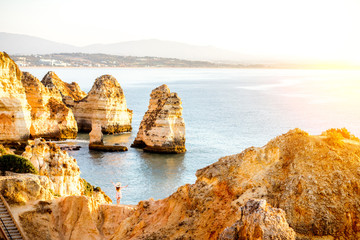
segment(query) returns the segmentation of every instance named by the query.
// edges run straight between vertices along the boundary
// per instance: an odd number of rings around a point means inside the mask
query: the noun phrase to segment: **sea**
[[[48,70],[52,70],[65,82],[77,82],[86,93],[90,90],[96,78],[105,74],[111,74],[117,79],[124,91],[128,107],[133,113],[133,132],[116,135],[105,135],[104,140],[108,143],[119,143],[127,146],[130,151],[117,153],[96,152],[88,150],[89,134],[79,134],[76,140],[68,140],[65,144],[81,145],[80,151],[68,151],[76,159],[80,168],[82,177],[95,186],[99,186],[115,202],[115,190],[111,182],[120,182],[128,187],[124,189],[121,204],[136,204],[141,200],[166,198],[183,185],[195,183],[197,170],[216,162],[221,157],[239,153],[251,146],[261,147],[275,137],[295,128],[300,128],[311,134],[317,135],[330,128],[340,128],[345,127],[356,136],[360,137],[360,70],[306,70],[272,69],[220,69],[114,68],[47,68],[25,68],[21,70],[29,72],[41,80]],[[186,154],[164,154],[146,153],[139,149],[129,148],[135,137],[144,114],[148,107],[151,90],[163,84],[167,84],[171,91],[177,93],[182,100],[183,116],[186,127]]]

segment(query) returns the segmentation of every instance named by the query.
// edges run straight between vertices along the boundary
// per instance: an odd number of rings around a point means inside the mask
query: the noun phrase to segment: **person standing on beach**
[[[127,185],[123,187],[122,187],[120,182],[117,182],[115,185],[115,183],[111,181],[114,186],[115,186],[116,190],[116,196],[117,204],[120,204],[120,201],[122,197],[121,189],[128,187],[128,185]]]

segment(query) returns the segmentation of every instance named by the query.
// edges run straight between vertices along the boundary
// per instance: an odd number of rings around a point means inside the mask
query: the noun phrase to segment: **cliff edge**
[[[31,118],[31,113],[30,115],[31,108],[27,101],[24,87],[22,86],[21,79],[22,73],[14,61],[4,52],[0,52],[0,141],[8,141],[27,140],[30,134]]]
[[[197,180],[195,184],[182,186],[176,192],[166,199],[155,201],[151,200],[140,202],[135,213],[120,225],[113,239],[206,239],[217,239],[226,228],[232,226],[243,217],[241,209],[250,199],[262,199],[272,206],[283,210],[290,227],[294,230],[298,239],[360,239],[360,146],[359,141],[338,130],[330,130],[322,136],[311,136],[299,129],[295,129],[272,140],[262,148],[251,147],[239,154],[221,158],[218,162],[197,171]]]

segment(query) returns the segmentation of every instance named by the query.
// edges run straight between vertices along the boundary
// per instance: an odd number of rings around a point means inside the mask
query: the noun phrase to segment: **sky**
[[[134,40],[149,39],[169,40],[197,45],[214,46],[242,53],[274,58],[303,59],[309,59],[325,61],[335,61],[360,65],[360,0],[224,0],[218,1],[206,0],[100,0],[0,0],[0,32],[19,33],[43,38],[54,41],[81,46],[97,43],[111,43]]]

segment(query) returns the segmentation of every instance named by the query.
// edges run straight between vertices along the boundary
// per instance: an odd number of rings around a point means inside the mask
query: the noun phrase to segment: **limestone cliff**
[[[278,239],[295,240],[295,232],[289,226],[286,220],[285,213],[283,210],[276,208],[272,208],[265,200],[261,200],[251,199],[243,206],[239,210],[241,213],[241,219],[237,221],[234,225],[225,229],[220,235],[219,240],[233,240],[242,239],[247,240],[270,239]]]
[[[87,96],[80,101],[75,103],[74,110],[75,117],[78,125],[79,131],[90,132],[92,128],[92,122],[98,122],[101,124],[103,133],[118,133],[131,131],[132,111],[127,108],[125,96],[120,85],[114,77],[110,75],[103,75],[95,80],[95,82]]]
[[[53,184],[48,177],[44,176],[37,175],[31,174],[19,174],[15,173],[7,172],[6,176],[0,176],[0,188],[1,194],[5,197],[9,204],[25,204],[31,201],[40,200],[50,200],[54,198],[54,195],[52,189],[54,188]]]
[[[134,212],[134,208],[126,206],[101,204],[100,205],[92,199],[84,196],[69,196],[50,201],[42,201],[35,205],[31,210],[27,209],[17,210],[19,219],[24,232],[29,239],[45,240],[52,239],[54,240],[59,239],[74,240],[83,239],[106,240],[111,238],[119,224]]]
[[[331,138],[324,136],[310,136],[305,132],[295,129],[270,141],[266,146],[259,148],[251,147],[239,154],[223,157],[217,162],[196,172],[197,180],[195,184],[182,186],[176,192],[166,199],[157,201],[144,201],[139,203],[138,208],[126,221],[121,223],[113,239],[217,239],[226,227],[231,227],[242,217],[239,208],[252,198],[263,199],[276,208],[280,208],[285,211],[287,223],[295,230],[297,239],[360,239],[360,172],[360,142],[344,138]]]
[[[21,80],[25,90],[27,100],[31,107],[31,115],[32,121],[31,123],[30,134],[32,138],[36,138],[40,137],[52,139],[60,139],[75,138],[77,135],[77,125],[72,110],[63,103],[61,93],[55,88],[46,88],[37,78],[24,71]]]
[[[85,98],[87,94],[81,90],[79,86],[76,82],[72,82],[71,84],[64,82],[54,73],[56,72],[49,71],[44,77],[41,82],[42,82],[44,86],[50,89],[54,88],[58,90],[61,93],[62,99],[67,106],[69,107],[73,107],[74,105],[74,101],[79,101],[84,98]]]
[[[139,128],[138,134],[131,147],[142,148],[146,151],[152,152],[175,153],[181,153],[186,151],[185,146],[185,124],[182,115],[182,111],[181,100],[176,93],[171,93],[169,89],[166,85],[162,85],[152,91],[148,109],[144,116]]]
[[[25,89],[22,85],[21,80],[22,73],[16,64],[6,53],[0,52],[0,141],[10,141],[23,140],[28,138],[30,133],[31,117],[30,113],[31,109],[26,99]]]
[[[69,156],[67,152],[62,150],[54,143],[47,143],[42,139],[35,139],[34,144],[26,147],[25,152],[21,155],[31,161],[31,162],[38,171],[40,175],[46,176],[50,179],[53,184],[53,190],[54,194],[63,196],[64,195],[81,195],[83,192],[83,183],[80,177],[80,170],[75,159]]]

